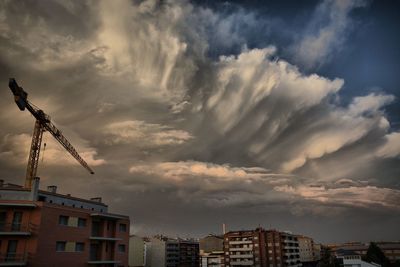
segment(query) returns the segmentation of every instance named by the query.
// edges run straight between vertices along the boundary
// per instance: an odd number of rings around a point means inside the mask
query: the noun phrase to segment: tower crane
[[[33,115],[36,120],[33,133],[26,174],[25,184],[25,188],[31,188],[33,179],[36,175],[38,166],[43,132],[47,131],[84,167],[93,175],[94,172],[78,153],[70,143],[63,135],[61,131],[52,123],[49,115],[48,115],[28,101],[28,93],[25,92],[23,88],[18,85],[14,78],[9,78],[9,87],[13,93],[15,102],[20,110],[23,111],[26,109]]]

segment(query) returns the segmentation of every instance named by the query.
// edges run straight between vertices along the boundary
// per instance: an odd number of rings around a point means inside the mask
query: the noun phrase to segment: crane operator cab
[[[27,99],[28,94],[23,90],[23,88],[18,85],[14,78],[10,78],[9,81],[9,87],[13,93],[15,102],[21,111],[25,110]]]

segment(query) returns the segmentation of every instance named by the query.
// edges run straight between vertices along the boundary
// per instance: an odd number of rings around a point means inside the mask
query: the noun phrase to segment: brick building
[[[39,179],[35,178],[32,189],[26,189],[17,185],[0,183],[0,266],[64,267],[77,266],[128,266],[129,217],[122,215],[108,213],[108,207],[98,198],[87,200],[66,195],[58,194],[55,186],[49,187],[47,191],[39,190]]]
[[[257,228],[256,230],[238,231],[233,231],[229,232],[224,235],[224,249],[225,257],[224,262],[226,267],[233,266],[278,267],[294,266],[293,267],[301,266],[299,252],[299,247],[297,237],[289,233],[276,231],[277,230],[265,230],[261,228]]]

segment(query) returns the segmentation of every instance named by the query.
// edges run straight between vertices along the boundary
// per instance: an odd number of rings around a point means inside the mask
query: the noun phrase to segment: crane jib
[[[36,121],[32,138],[32,140],[26,175],[25,187],[31,188],[32,182],[36,174],[39,161],[39,156],[43,132],[46,130],[51,133],[54,138],[87,170],[92,174],[94,174],[94,172],[85,161],[78,153],[69,141],[65,138],[60,130],[51,122],[50,117],[44,111],[37,108],[27,100],[28,94],[17,83],[14,78],[9,78],[9,87],[13,94],[15,102],[20,110],[22,111],[26,109],[35,117]]]

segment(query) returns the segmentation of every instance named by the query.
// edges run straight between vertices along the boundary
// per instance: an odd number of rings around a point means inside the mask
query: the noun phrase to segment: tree
[[[322,247],[322,257],[318,265],[320,267],[335,267],[335,264],[332,256],[331,253],[330,249],[326,247]]]
[[[385,256],[382,250],[373,242],[371,242],[369,246],[365,257],[365,261],[370,262],[371,264],[371,262],[379,264],[383,267],[390,267],[390,263],[389,259]]]

